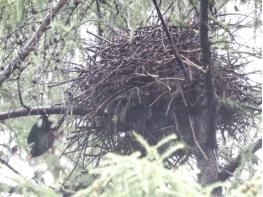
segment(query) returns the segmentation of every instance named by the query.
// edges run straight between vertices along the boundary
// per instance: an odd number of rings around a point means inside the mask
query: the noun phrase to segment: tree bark
[[[196,153],[197,165],[200,170],[199,181],[202,185],[208,185],[217,181],[218,181],[218,176],[219,170],[216,153],[217,149],[216,136],[216,107],[214,89],[212,71],[211,60],[210,45],[208,35],[209,26],[208,19],[208,6],[209,0],[200,0],[200,42],[202,54],[202,67],[206,72],[204,76],[205,106],[204,104],[203,109],[200,109],[200,114],[195,117],[195,123],[197,130],[197,138],[198,142],[208,158],[204,158],[197,150]],[[214,196],[221,196],[221,191],[214,191]]]
[[[74,108],[69,110],[68,108],[61,106],[39,106],[37,107],[30,107],[29,109],[25,108],[21,107],[23,108],[13,109],[8,111],[2,112],[0,112],[0,120],[10,119],[11,118],[15,118],[32,115],[55,114],[67,114],[65,113],[72,115],[80,115],[82,116],[86,114],[92,110],[86,110],[79,108]]]
[[[197,140],[205,154],[206,154],[207,158],[204,158],[203,154],[201,154],[200,149],[196,148],[195,154],[197,162],[197,166],[200,170],[199,181],[203,186],[208,185],[217,181],[218,181],[218,176],[219,168],[217,160],[216,151],[217,150],[208,146],[207,145],[207,141],[209,141],[209,135],[207,134],[210,130],[209,129],[209,121],[208,123],[209,117],[208,110],[201,106],[200,105],[199,113],[194,116],[194,121],[195,131],[197,136]]]
[[[198,179],[199,183],[204,186],[212,183],[217,181],[218,179],[218,168],[217,159],[214,151],[212,150],[205,151],[208,158],[208,160],[204,159],[202,155],[198,156],[197,161],[197,167],[199,168],[200,172]]]

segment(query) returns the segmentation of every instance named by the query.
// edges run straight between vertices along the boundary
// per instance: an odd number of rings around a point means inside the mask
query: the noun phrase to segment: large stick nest
[[[102,154],[111,151],[127,154],[140,148],[132,136],[133,130],[141,134],[150,144],[154,144],[169,133],[174,133],[188,144],[193,146],[193,137],[190,128],[188,115],[197,116],[204,108],[204,71],[201,67],[201,54],[198,31],[190,27],[180,27],[170,26],[169,31],[175,45],[170,42],[160,26],[152,26],[138,29],[133,33],[122,30],[113,33],[104,40],[87,48],[87,66],[78,70],[79,74],[72,84],[68,92],[67,102],[69,107],[79,107],[88,111],[86,115],[80,118],[76,129],[70,138],[69,152],[77,152],[85,156],[98,157]],[[217,51],[213,50],[212,55],[213,74],[218,113],[218,130],[227,131],[233,136],[245,130],[252,122],[251,117],[243,107],[245,106],[255,113],[251,105],[257,105],[257,86],[253,86],[247,82],[248,76],[241,71],[245,64],[240,62],[237,56],[228,57],[224,51],[220,51],[220,56]],[[175,54],[175,50],[183,64],[179,65]],[[230,57],[232,64],[228,63]]]

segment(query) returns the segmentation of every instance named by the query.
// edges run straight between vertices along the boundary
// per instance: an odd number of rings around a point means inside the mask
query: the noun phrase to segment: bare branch
[[[74,108],[70,110],[67,108],[63,106],[59,105],[60,106],[46,106],[30,107],[30,109],[24,108],[13,109],[9,111],[1,112],[0,113],[0,120],[6,120],[4,119],[14,118],[32,115],[52,114],[64,114],[66,113],[72,115],[84,115],[88,112],[84,110],[79,108]]]
[[[9,163],[4,160],[5,159],[0,158],[0,163],[1,163],[10,169],[10,170],[19,175],[21,175],[17,170],[12,167]]]
[[[159,18],[161,22],[163,29],[167,37],[172,44],[172,48],[176,59],[175,58],[177,65],[178,63],[178,67],[179,65],[185,73],[185,78],[189,81],[190,79],[186,70],[181,59],[180,58],[175,46],[175,44],[170,34],[165,22],[161,13],[160,9],[156,0],[152,0],[156,10]]]

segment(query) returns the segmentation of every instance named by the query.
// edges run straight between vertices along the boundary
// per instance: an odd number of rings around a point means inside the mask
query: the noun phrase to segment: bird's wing
[[[40,118],[39,117],[35,123],[34,123],[33,127],[32,127],[27,139],[27,143],[30,144],[35,142],[36,134],[37,136],[36,132],[37,134],[36,130],[37,131],[42,127],[43,123],[43,121],[41,117]]]
[[[36,150],[37,155],[35,156],[38,156],[42,154],[48,150],[49,148],[49,138],[48,133],[44,132],[40,132],[40,134],[39,132],[35,140],[36,142],[36,148],[37,152]]]
[[[36,134],[36,132],[33,132],[38,128],[36,127],[38,126],[34,125],[31,130],[29,134],[27,139],[27,143],[30,144],[34,142],[35,142]]]

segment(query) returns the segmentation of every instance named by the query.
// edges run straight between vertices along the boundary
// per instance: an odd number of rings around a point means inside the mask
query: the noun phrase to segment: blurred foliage
[[[174,171],[163,168],[163,158],[166,156],[161,156],[158,154],[157,147],[150,147],[142,138],[137,136],[140,142],[145,146],[148,153],[146,157],[141,158],[137,152],[129,156],[121,156],[112,154],[108,154],[100,167],[91,171],[90,173],[99,174],[99,178],[91,185],[86,189],[79,192],[74,197],[89,196],[114,196],[118,197],[131,196],[129,197],[148,196],[156,197],[165,196],[196,196],[194,197],[209,196],[209,189],[202,189],[199,185],[188,179],[185,175],[187,174],[187,170],[183,168],[178,169]],[[168,142],[175,139],[175,136],[171,136],[164,141]],[[173,147],[173,151],[182,147],[181,143]],[[159,145],[164,144],[163,141]],[[167,154],[171,151],[170,149]]]
[[[139,136],[136,138],[145,146],[148,153],[146,157],[141,158],[137,152],[129,156],[123,156],[112,154],[107,155],[99,168],[90,171],[90,173],[100,177],[85,189],[78,192],[74,197],[90,196],[94,197],[99,196],[111,196],[122,197],[127,196],[132,197],[151,196],[178,196],[178,197],[182,196],[196,197],[211,196],[211,191],[216,187],[221,186],[225,188],[226,196],[234,197],[237,196],[249,196],[254,197],[262,195],[261,184],[261,177],[259,172],[248,181],[233,188],[226,184],[215,184],[209,187],[203,188],[188,177],[188,170],[184,166],[174,170],[170,170],[164,167],[164,158],[172,152],[181,148],[182,148],[182,144],[178,144],[171,149],[170,149],[163,155],[158,155],[157,147],[162,145],[172,140],[177,139],[173,136],[171,136],[162,141],[155,147],[151,147]]]
[[[177,142],[176,144],[167,149],[167,151],[162,155],[159,154],[157,148],[177,139],[172,135],[163,140],[152,148],[142,137],[135,134],[139,142],[146,148],[147,154],[143,159],[138,152],[128,156],[123,156],[110,153],[106,155],[98,168],[88,169],[85,176],[76,180],[76,182],[80,181],[83,189],[77,192],[73,197],[82,197],[84,196],[99,197],[103,196],[108,197],[112,196],[117,197],[148,197],[162,197],[174,196],[179,197],[199,197],[212,196],[211,191],[217,187],[223,187],[225,196],[234,197],[259,197],[262,195],[261,180],[261,172],[260,170],[253,176],[246,181],[238,184],[222,183],[215,184],[208,187],[202,187],[194,181],[194,179],[189,177],[189,170],[186,166],[182,166],[177,169],[167,169],[164,164],[164,159],[168,155],[176,150],[183,148],[182,144]],[[18,184],[12,188],[12,192],[21,194],[24,196],[49,196],[58,197],[62,195],[58,191],[20,177],[13,180]],[[0,185],[1,192],[10,192],[11,189],[4,185]]]
[[[175,136],[170,136],[154,147],[150,147],[139,135],[137,139],[145,146],[148,153],[146,157],[141,158],[138,152],[128,156],[124,156],[113,154],[106,155],[102,162],[100,168],[89,169],[89,177],[98,177],[91,183],[91,179],[87,176],[80,181],[83,183],[88,183],[85,189],[81,190],[74,195],[74,197],[78,197],[89,196],[94,197],[98,196],[133,197],[151,196],[162,197],[174,196],[181,197],[179,196],[200,197],[211,196],[211,191],[216,187],[220,186],[224,188],[226,196],[233,197],[241,196],[248,197],[258,197],[262,195],[261,182],[261,172],[259,171],[249,180],[241,184],[236,184],[234,188],[228,184],[215,184],[211,186],[203,188],[188,176],[188,169],[184,166],[174,170],[170,170],[164,167],[164,159],[169,153],[184,147],[179,143],[170,149],[163,155],[158,155],[157,147],[176,139]],[[47,196],[60,196],[60,194],[56,193],[50,189],[39,185],[40,184],[33,184],[23,179],[16,179],[17,183],[19,183],[19,192],[26,196],[38,196],[42,195]]]

